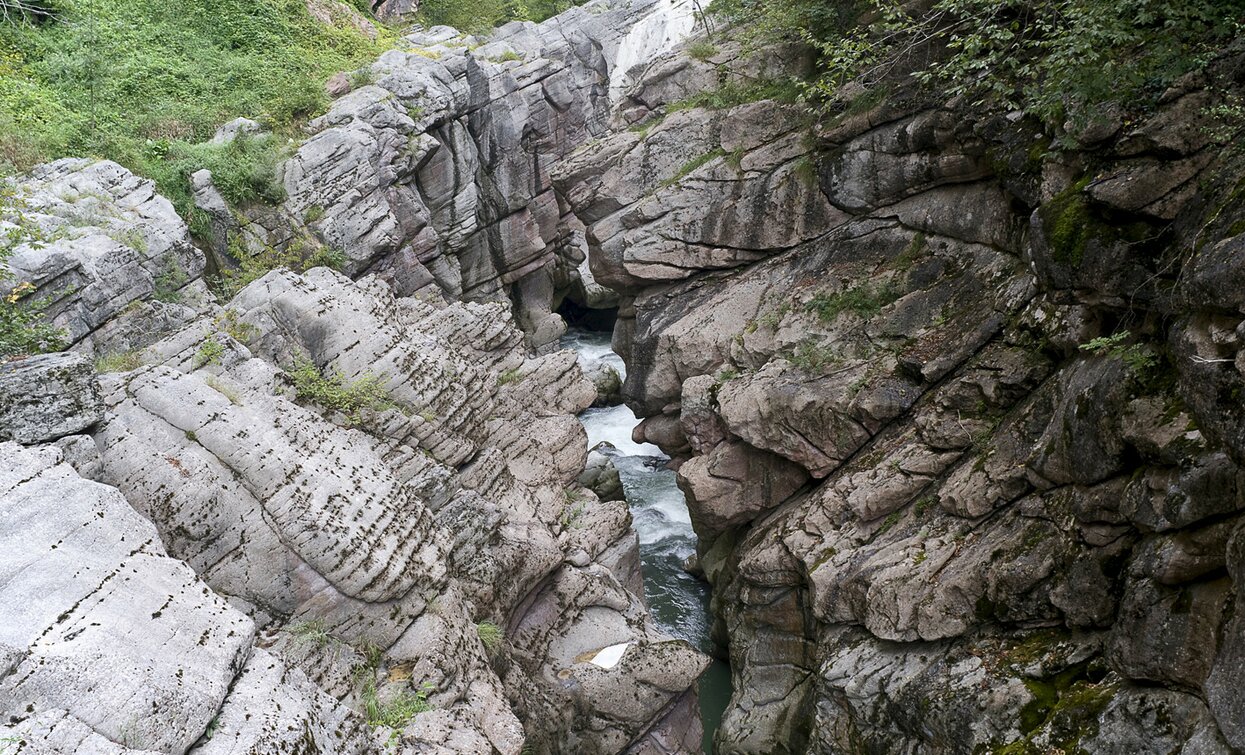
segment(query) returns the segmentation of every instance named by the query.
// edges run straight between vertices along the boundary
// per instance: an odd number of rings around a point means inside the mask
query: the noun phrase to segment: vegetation
[[[241,264],[238,269],[224,271],[212,281],[213,286],[224,299],[230,299],[246,286],[275,269],[285,268],[301,273],[313,268],[324,266],[339,270],[346,266],[347,258],[341,251],[320,245],[316,242],[295,238],[282,250],[267,245],[258,253],[251,253],[238,237],[230,242],[230,254]]]
[[[684,178],[701,167],[716,159],[725,156],[726,152],[722,148],[717,148],[690,160],[679,168],[674,175],[662,182],[660,186],[667,187],[677,184]]]
[[[378,697],[374,679],[369,679],[365,684],[363,695],[366,717],[369,724],[373,726],[385,726],[393,728],[402,728],[417,714],[432,710],[433,706],[427,700],[427,691],[423,690],[413,693],[403,692],[387,702],[381,702]]]
[[[334,639],[328,632],[326,623],[320,618],[296,623],[290,626],[290,632],[293,636],[295,644],[311,646],[318,649],[322,649],[332,643]]]
[[[871,284],[867,282],[837,293],[819,292],[806,305],[806,310],[816,313],[822,322],[831,322],[841,313],[847,311],[854,312],[866,318],[876,315],[883,308],[899,298],[899,292],[892,283]]]
[[[187,174],[202,167],[211,169],[223,193],[232,200],[273,199],[270,169],[282,144],[304,120],[327,106],[322,83],[337,71],[355,69],[392,45],[397,35],[384,27],[374,41],[345,20],[330,26],[313,19],[303,0],[193,0],[172,4],[155,0],[55,0],[45,15],[0,14],[0,166],[18,170],[47,159],[71,154],[109,158],[157,181],[161,191],[188,213]],[[200,145],[223,123],[239,115],[254,118],[279,136],[243,140],[233,145]]]
[[[309,360],[300,359],[289,374],[293,382],[296,393],[299,398],[342,413],[352,422],[358,423],[364,409],[378,412],[396,408],[395,404],[386,392],[381,377],[368,373],[350,382],[336,370],[325,374]]]
[[[504,640],[504,632],[494,623],[485,621],[477,624],[476,629],[482,643],[487,651],[491,653],[496,653],[501,647]]]
[[[1095,354],[1105,354],[1121,360],[1135,375],[1145,376],[1159,364],[1159,359],[1152,349],[1143,344],[1127,344],[1132,334],[1127,329],[1109,336],[1099,337],[1079,346],[1080,350]]]
[[[427,25],[448,25],[469,33],[477,33],[507,22],[515,20],[542,21],[577,5],[582,4],[585,0],[477,0],[471,3],[460,0],[424,0],[420,5],[420,19]]]
[[[94,365],[97,372],[102,373],[127,372],[137,369],[143,365],[141,354],[137,349],[132,351],[118,352],[107,354],[96,359]]]
[[[25,243],[42,243],[46,240],[38,227],[26,218],[21,200],[9,187],[0,182],[0,219],[12,224],[8,230],[0,232],[0,360],[12,357],[58,351],[68,346],[67,332],[48,323],[42,318],[50,303],[47,299],[32,299],[36,287],[27,281],[11,285],[14,276],[5,264],[18,245]]]
[[[194,362],[196,369],[210,365],[219,365],[226,348],[220,341],[213,337],[209,337],[202,342],[196,352]]]
[[[902,3],[898,0],[797,0],[772,4],[757,0],[714,0],[713,10],[733,21],[748,23],[759,40],[798,39],[810,44],[819,54],[818,76],[804,88],[810,100],[832,101],[845,82],[862,77],[866,84],[876,83],[898,72],[911,71],[919,81],[953,95],[966,95],[976,106],[1026,110],[1057,132],[1066,121],[1085,121],[1096,116],[1107,102],[1127,108],[1153,102],[1175,78],[1204,66],[1224,40],[1234,34],[1245,0],[938,0],[931,4]]]
[[[519,368],[513,368],[502,371],[498,376],[496,382],[499,387],[504,386],[522,380],[523,376]]]

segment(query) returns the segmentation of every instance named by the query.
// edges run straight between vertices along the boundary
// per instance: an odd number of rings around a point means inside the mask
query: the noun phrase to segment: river
[[[614,450],[604,449],[617,467],[639,539],[645,596],[656,625],[667,634],[687,641],[707,653],[712,653],[709,585],[683,571],[683,562],[696,551],[696,539],[682,492],[677,488],[675,473],[666,468],[667,457],[655,445],[635,443],[630,436],[639,419],[625,406],[589,409],[580,416],[588,435],[589,449],[607,441]],[[701,678],[699,692],[702,718],[705,728],[703,753],[713,753],[712,739],[731,695],[729,667],[717,659]],[[572,329],[563,337],[562,346],[576,351],[584,367],[603,361],[625,375],[624,361],[610,349],[610,333]]]

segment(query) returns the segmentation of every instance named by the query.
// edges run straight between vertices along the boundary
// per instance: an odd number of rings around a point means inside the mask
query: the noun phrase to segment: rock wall
[[[1021,113],[991,116],[897,79],[881,98],[863,90],[837,114],[811,120],[802,108],[764,99],[731,106],[741,89],[799,66],[798,55],[773,50],[753,57],[722,41],[707,59],[675,52],[652,63],[616,109],[615,134],[578,150],[555,170],[555,185],[584,222],[594,277],[624,295],[614,343],[629,365],[623,397],[645,420],[635,434],[672,454],[701,542],[700,563],[714,587],[717,634],[730,648],[735,694],[717,739],[720,753],[1010,752],[1223,753],[1245,748],[1241,697],[1240,546],[1243,534],[1240,336],[1245,299],[1238,282],[1244,165],[1236,151],[1214,140],[1213,104],[1242,86],[1242,57],[1231,51],[1165,93],[1158,109],[1133,122],[1107,112],[1060,149]]]
[[[701,734],[695,684],[709,659],[656,629],[641,596],[637,540],[625,502],[603,501],[579,482],[589,450],[577,415],[599,397],[571,352],[552,350],[564,324],[552,311],[560,295],[609,295],[580,276],[582,231],[548,184],[549,165],[606,128],[615,53],[668,47],[672,39],[629,30],[664,4],[596,2],[541,25],[511,24],[491,39],[467,38],[445,28],[413,33],[338,98],[280,169],[289,197],[281,206],[228,207],[206,172],[194,176],[197,204],[208,220],[205,251],[154,185],[105,160],[61,159],[7,185],[0,229],[15,251],[8,266],[67,334],[72,352],[0,363],[0,608],[0,675],[0,751],[15,743],[19,752],[666,753],[696,750]],[[274,270],[225,301],[217,301],[204,280],[247,255],[300,244],[331,247],[348,258],[343,272]],[[221,129],[221,141],[258,128],[241,119]]]
[[[692,30],[692,7],[689,1],[653,0],[626,3],[595,1],[539,24],[512,22],[488,37],[466,36],[447,26],[414,32],[369,67],[334,82],[337,99],[329,111],[309,124],[307,137],[281,167],[287,199],[278,207],[229,208],[205,172],[196,175],[197,204],[212,220],[214,258],[226,269],[243,253],[232,240],[241,239],[249,253],[301,243],[327,246],[346,255],[345,271],[354,277],[371,272],[390,283],[400,296],[436,291],[452,299],[511,302],[532,346],[554,343],[566,326],[552,313],[565,295],[596,305],[601,293],[579,271],[585,259],[581,225],[552,189],[549,169],[579,145],[604,135],[613,100],[620,96],[630,65],[665,51]]]

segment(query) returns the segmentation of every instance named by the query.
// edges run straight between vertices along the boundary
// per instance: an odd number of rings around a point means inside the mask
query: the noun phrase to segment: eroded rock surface
[[[729,641],[735,694],[717,739],[719,752],[1229,752],[1243,747],[1237,698],[1240,576],[1232,571],[1241,524],[1240,331],[1245,305],[1233,257],[1241,216],[1235,191],[1243,166],[1198,131],[1208,103],[1205,80],[1168,92],[1159,111],[1095,146],[1053,151],[1023,114],[992,120],[901,85],[810,126],[797,106],[764,100],[717,108],[702,92],[722,87],[728,104],[756,71],[800,65],[787,50],[748,56],[727,41],[709,58],[674,52],[651,63],[615,110],[616,133],[577,151],[554,170],[555,184],[583,222],[594,278],[623,293],[614,343],[628,365],[624,398],[645,420],[636,434],[673,455],[701,542],[700,563],[714,587],[717,635]],[[1209,68],[1207,80],[1229,81],[1239,62],[1229,54]]]

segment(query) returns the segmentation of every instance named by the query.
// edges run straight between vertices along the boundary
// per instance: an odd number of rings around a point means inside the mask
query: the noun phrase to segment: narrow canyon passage
[[[633,442],[632,431],[639,421],[627,406],[621,405],[589,409],[579,416],[588,435],[588,447],[609,456],[618,471],[639,538],[645,597],[657,627],[671,636],[687,641],[708,655],[724,655],[711,639],[710,586],[686,571],[685,562],[696,553],[696,540],[684,496],[676,484],[675,473],[666,467],[669,459],[655,444]],[[713,737],[731,696],[730,670],[726,663],[717,658],[701,678],[699,686],[701,716],[705,729],[703,753],[713,753]],[[611,350],[611,333],[572,327],[563,338],[560,346],[574,350],[586,372],[603,362],[625,377],[626,367],[621,357]]]

